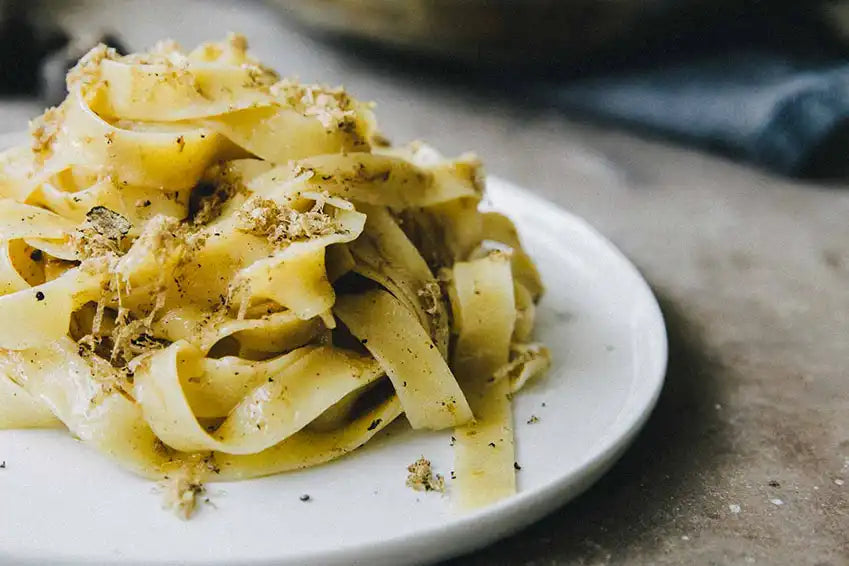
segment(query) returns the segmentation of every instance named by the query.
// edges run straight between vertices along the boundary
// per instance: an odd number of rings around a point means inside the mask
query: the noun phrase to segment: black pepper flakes
[[[30,259],[36,262],[40,262],[43,258],[43,254],[42,250],[36,249],[32,251],[30,255]]]
[[[311,500],[311,496],[308,494],[304,494],[299,497],[300,501],[305,502],[307,502]]]
[[[4,459],[1,463],[0,461],[0,469],[6,469],[6,462]]]
[[[514,469],[517,471],[521,470],[523,468],[517,463],[519,462],[514,462]]]
[[[490,441],[489,446],[495,448],[496,446],[497,445],[493,442],[491,442]]]
[[[371,431],[378,427],[382,421],[383,420],[379,418],[374,420],[373,420],[367,429],[369,431]]]
[[[43,292],[42,291],[38,291],[37,293],[36,291],[35,297],[37,301],[43,301],[45,298],[45,296]]]

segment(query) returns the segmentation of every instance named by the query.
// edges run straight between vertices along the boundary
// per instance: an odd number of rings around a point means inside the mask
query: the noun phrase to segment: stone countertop
[[[286,26],[273,11],[259,3],[127,0],[120,3],[79,1],[48,4],[69,26],[117,29],[133,50],[167,35],[189,45],[236,29],[251,38],[253,50],[283,72],[307,80],[342,83],[361,98],[377,100],[380,123],[394,142],[423,138],[450,155],[474,148],[492,173],[520,184],[586,218],[625,251],[652,284],[667,320],[671,350],[667,382],[655,412],[633,446],[607,476],[577,500],[532,527],[489,548],[451,562],[457,565],[652,564],[811,564],[836,566],[849,563],[849,280],[849,193],[848,188],[780,179],[722,159],[609,130],[573,123],[552,111],[493,96],[407,68],[357,60],[353,54],[312,41]]]

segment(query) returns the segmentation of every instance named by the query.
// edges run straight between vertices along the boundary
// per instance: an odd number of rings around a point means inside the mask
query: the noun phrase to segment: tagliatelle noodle
[[[371,105],[355,100],[342,89],[283,80],[248,54],[244,37],[234,36],[187,52],[167,41],[147,52],[122,56],[101,45],[88,53],[68,75],[69,97],[31,123],[31,143],[0,154],[0,353],[0,428],[65,427],[84,443],[149,479],[191,477],[193,482],[243,479],[319,465],[361,447],[402,414],[413,428],[457,430],[457,506],[465,510],[506,498],[515,491],[511,413],[509,396],[548,366],[548,350],[531,342],[536,302],[542,291],[539,276],[507,217],[478,209],[484,193],[483,169],[475,156],[446,159],[422,143],[388,148],[377,132]]]

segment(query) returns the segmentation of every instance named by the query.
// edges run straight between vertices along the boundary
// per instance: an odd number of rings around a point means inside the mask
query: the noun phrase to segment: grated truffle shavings
[[[420,299],[425,312],[432,316],[437,315],[439,311],[438,307],[439,303],[442,299],[442,291],[440,285],[435,281],[428,281],[422,288],[418,290],[417,294]]]
[[[47,109],[42,115],[32,120],[29,125],[31,140],[31,149],[34,154],[42,158],[50,157],[52,151],[52,147],[58,136],[61,131],[62,126],[65,116],[64,108],[61,106]]]
[[[206,493],[206,488],[189,467],[184,467],[165,477],[160,485],[163,490],[163,507],[173,510],[178,517],[189,520],[196,510],[198,499]]]
[[[132,224],[122,215],[103,206],[95,206],[86,213],[86,221],[75,233],[71,238],[79,258],[87,259],[105,256],[117,256],[123,253],[121,246],[123,240],[132,228]]]
[[[279,245],[312,238],[333,233],[339,228],[333,217],[323,211],[324,206],[322,202],[317,201],[311,210],[304,212],[279,204],[273,200],[253,195],[242,207],[238,212],[238,229],[254,235],[267,238],[271,244]]]
[[[409,473],[405,485],[417,491],[435,491],[444,493],[445,489],[445,484],[443,476],[439,474],[434,474],[432,470],[431,462],[423,457],[422,457],[407,467]]]
[[[117,60],[120,56],[115,49],[102,43],[94,47],[81,57],[78,62],[66,75],[66,84],[69,92],[73,92],[79,88],[85,96],[90,88],[101,83],[101,65],[104,60]]]

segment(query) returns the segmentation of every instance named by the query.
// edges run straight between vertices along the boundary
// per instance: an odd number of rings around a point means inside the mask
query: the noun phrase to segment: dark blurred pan
[[[659,36],[680,33],[688,28],[698,29],[716,20],[732,18],[747,2],[740,0],[379,0],[270,0],[301,23],[315,30],[436,55],[475,61],[512,62],[527,65],[574,61],[594,52],[620,52],[653,41]]]

